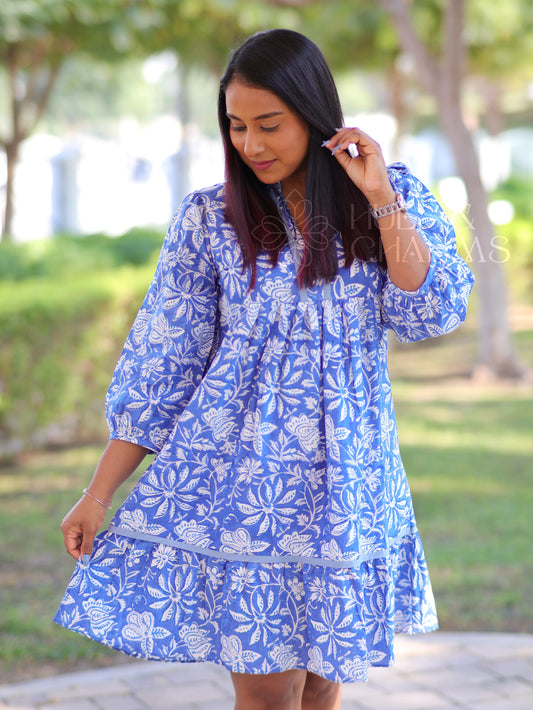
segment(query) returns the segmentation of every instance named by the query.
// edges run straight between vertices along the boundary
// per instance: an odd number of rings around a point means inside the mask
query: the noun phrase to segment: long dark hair
[[[343,126],[343,115],[335,83],[322,53],[314,43],[302,34],[287,29],[276,29],[257,33],[246,40],[234,53],[220,82],[218,105],[218,117],[225,150],[225,175],[226,216],[238,235],[245,264],[252,267],[251,286],[255,283],[257,253],[267,251],[275,265],[287,238],[281,223],[279,212],[268,188],[240,158],[231,141],[229,119],[226,114],[226,89],[233,79],[237,78],[251,85],[271,91],[308,124],[310,131],[306,178],[304,252],[298,275],[299,284],[311,285],[318,280],[332,281],[338,269],[335,236],[339,231],[342,238],[347,267],[357,258],[362,260],[377,259],[382,262],[378,226],[370,216],[368,202],[327,149],[321,147],[321,142],[334,136],[336,127]]]

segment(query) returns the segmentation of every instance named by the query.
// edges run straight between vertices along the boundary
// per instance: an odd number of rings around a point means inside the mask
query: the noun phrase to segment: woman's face
[[[251,168],[259,180],[266,184],[279,182],[297,186],[305,183],[306,159],[308,151],[310,133],[308,125],[279,98],[273,93],[267,90],[249,85],[238,79],[234,79],[228,86],[226,92],[226,105],[227,115],[230,121],[230,137],[233,145],[244,163]]]

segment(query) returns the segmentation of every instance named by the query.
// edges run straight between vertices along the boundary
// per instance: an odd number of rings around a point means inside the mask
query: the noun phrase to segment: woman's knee
[[[337,683],[309,672],[307,676],[302,696],[302,710],[339,710],[341,701],[341,685]]]
[[[258,675],[235,673],[231,673],[233,683],[235,691],[235,710],[300,710],[303,690],[306,680],[306,672],[302,670],[293,670],[284,672],[265,675]]]

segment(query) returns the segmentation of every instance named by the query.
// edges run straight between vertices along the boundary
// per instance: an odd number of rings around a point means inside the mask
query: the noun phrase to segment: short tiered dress
[[[400,163],[388,168],[393,188],[404,195],[411,219],[431,250],[431,265],[424,283],[415,293],[400,290],[377,263],[356,261],[346,269],[339,241],[339,270],[334,282],[299,290],[295,279],[302,241],[278,186],[271,187],[281,210],[278,226],[289,235],[276,267],[262,254],[257,261],[257,285],[251,290],[235,232],[226,220],[223,184],[190,194],[171,223],[154,278],[118,361],[106,401],[111,438],[132,442],[155,452],[154,460],[114,516],[109,528],[97,537],[89,565],[79,561],[54,621],[132,656],[167,661],[211,661],[238,672],[262,674],[303,668],[340,683],[366,679],[368,667],[392,664],[394,632],[419,633],[438,627],[433,597],[398,443],[387,363],[387,331],[390,327],[401,341],[414,341],[449,332],[463,320],[473,280],[469,267],[457,256],[453,228],[428,190]]]

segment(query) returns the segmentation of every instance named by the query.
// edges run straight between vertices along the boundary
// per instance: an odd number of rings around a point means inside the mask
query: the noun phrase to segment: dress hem
[[[249,675],[270,675],[274,673],[279,673],[291,670],[302,670],[314,673],[327,680],[343,684],[368,683],[368,671],[373,668],[388,668],[395,665],[394,647],[391,643],[390,654],[381,661],[373,662],[368,658],[365,666],[354,676],[340,680],[338,674],[333,675],[315,667],[311,661],[305,665],[301,663],[293,667],[279,668],[279,670],[266,672],[249,670],[245,671],[239,667],[233,667],[218,657],[208,658],[199,658],[182,654],[174,658],[166,658],[152,654],[145,654],[126,651],[113,644],[90,635],[79,629],[72,628],[62,623],[58,613],[53,620],[55,624],[103,645],[125,656],[148,662],[155,662],[169,664],[210,663],[222,668],[229,672],[245,673]],[[408,630],[394,631],[395,635],[412,636],[436,632],[439,628],[437,623],[433,628],[413,628]]]

